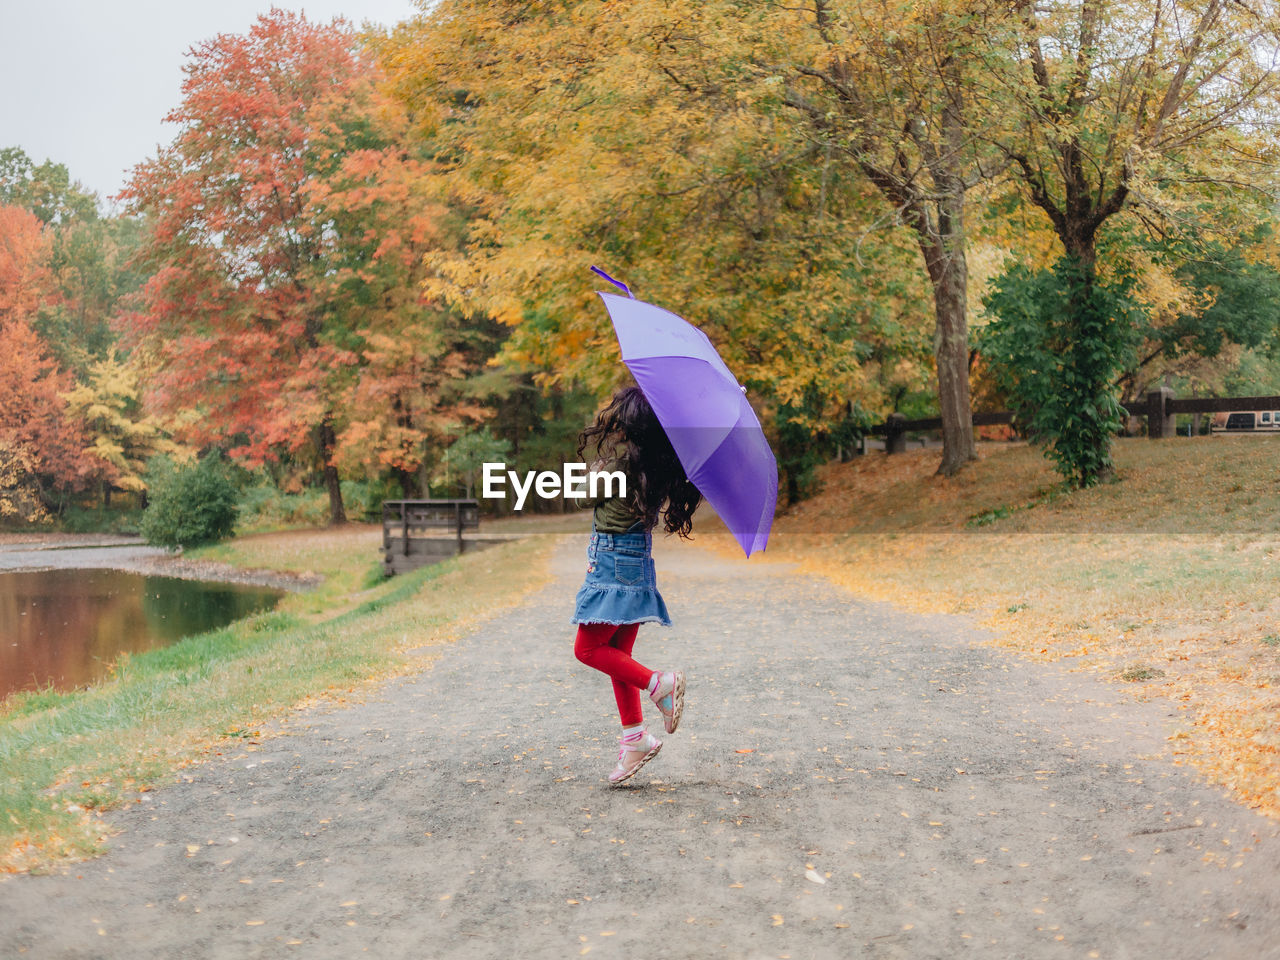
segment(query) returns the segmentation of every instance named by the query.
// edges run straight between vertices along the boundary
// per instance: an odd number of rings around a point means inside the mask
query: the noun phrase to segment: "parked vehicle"
[[[1212,432],[1280,432],[1280,411],[1234,411],[1215,415],[1211,428]]]

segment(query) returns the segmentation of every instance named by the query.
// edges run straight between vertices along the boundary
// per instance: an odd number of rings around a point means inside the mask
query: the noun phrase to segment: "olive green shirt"
[[[619,534],[626,533],[638,522],[644,519],[643,514],[639,512],[631,501],[632,485],[632,478],[628,462],[623,458],[615,457],[603,462],[593,463],[588,470],[601,472],[620,471],[626,475],[627,497],[612,496],[593,499],[588,498],[584,505],[593,507],[593,521],[595,530],[600,533]]]

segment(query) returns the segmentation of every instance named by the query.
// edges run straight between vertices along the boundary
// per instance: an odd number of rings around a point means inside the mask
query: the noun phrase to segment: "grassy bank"
[[[1063,491],[1038,451],[1023,445],[984,445],[982,458],[956,479],[936,478],[937,452],[917,451],[894,457],[879,455],[825,468],[823,492],[780,517],[769,554],[793,560],[866,596],[920,611],[967,613],[992,630],[997,642],[1033,658],[1063,660],[1126,687],[1137,697],[1166,699],[1181,715],[1168,731],[1170,754],[1190,763],[1251,806],[1280,817],[1280,451],[1280,437],[1120,441],[1115,452],[1120,481],[1084,491]]]
[[[176,768],[259,737],[261,725],[313,697],[351,697],[370,681],[423,667],[431,655],[407,656],[408,651],[447,643],[474,620],[513,604],[546,579],[546,560],[553,538],[534,537],[465,556],[383,582],[377,572],[377,532],[360,527],[352,530],[297,532],[252,537],[195,553],[197,558],[326,577],[315,591],[287,596],[276,610],[118,663],[111,679],[87,690],[17,694],[0,705],[0,870],[21,870],[92,855],[104,849],[107,834],[99,811],[137,800],[139,793],[169,779]]]

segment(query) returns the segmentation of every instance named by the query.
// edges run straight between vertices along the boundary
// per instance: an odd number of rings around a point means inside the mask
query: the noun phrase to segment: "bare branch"
[[[1194,32],[1189,50],[1184,55],[1166,92],[1149,135],[1149,139],[1154,140],[1158,135],[1165,122],[1183,105],[1182,90],[1189,72],[1197,57],[1206,35],[1218,18],[1222,10],[1221,0],[1210,0]]]

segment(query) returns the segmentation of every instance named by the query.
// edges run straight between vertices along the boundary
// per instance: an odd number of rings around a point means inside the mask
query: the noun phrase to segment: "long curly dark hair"
[[[597,458],[608,459],[618,455],[627,461],[628,501],[643,517],[646,530],[652,529],[661,518],[665,531],[687,539],[691,533],[693,514],[703,497],[689,480],[665,432],[639,387],[631,386],[618,390],[610,402],[597,415],[594,422],[579,434],[578,455],[582,458],[586,449],[593,448]]]

